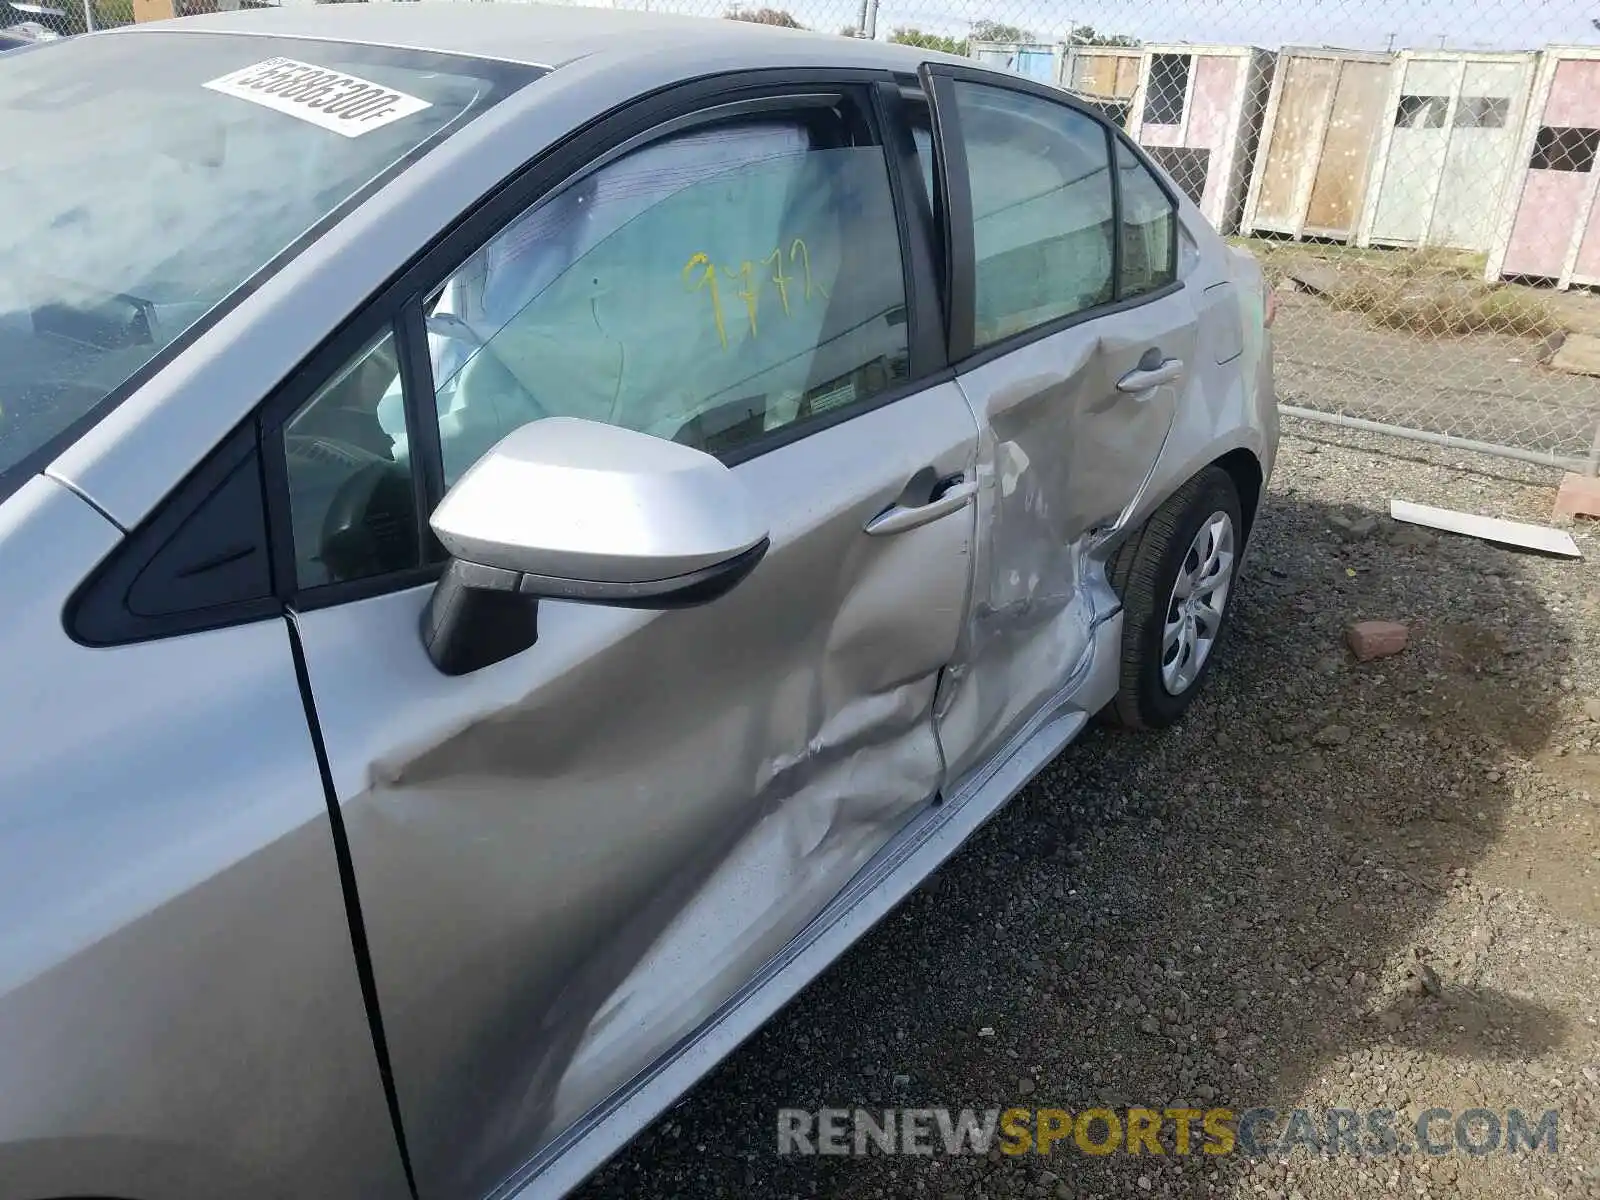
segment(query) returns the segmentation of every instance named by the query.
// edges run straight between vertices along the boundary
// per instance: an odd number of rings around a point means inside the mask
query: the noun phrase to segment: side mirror
[[[537,600],[542,597],[637,608],[675,608],[707,603],[726,593],[752,571],[767,549],[769,535],[743,485],[723,463],[699,450],[626,429],[578,418],[554,417],[530,422],[507,435],[461,477],[435,510],[429,523],[452,558],[424,613],[422,636],[434,664],[447,675],[463,674],[497,662],[532,645],[537,636]]]

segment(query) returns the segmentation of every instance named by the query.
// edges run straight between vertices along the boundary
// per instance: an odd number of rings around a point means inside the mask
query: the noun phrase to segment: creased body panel
[[[1093,626],[1118,604],[1090,550],[1141,496],[1172,424],[1180,385],[1164,385],[1138,397],[1117,391],[1116,382],[1150,346],[1191,363],[1195,352],[1194,314],[1182,291],[1142,306],[1100,318],[1016,349],[959,377],[980,426],[979,556],[975,564],[972,614],[950,686],[941,698],[940,733],[952,780],[960,780],[997,752],[1073,675],[1090,649]]]
[[[958,389],[949,383],[761,456],[737,468],[764,509],[773,544],[759,568],[730,594],[705,607],[657,614],[542,602],[538,643],[527,652],[469,676],[447,679],[432,668],[415,634],[426,591],[414,591],[299,616],[313,686],[350,838],[410,1146],[424,1198],[482,1194],[702,1023],[813,917],[941,786],[941,762],[930,716],[938,673],[953,655],[968,595],[973,508],[891,537],[868,537],[862,529],[924,465],[950,475],[970,469],[976,432]]]
[[[123,1196],[186,1200],[404,1197],[406,1190],[358,982],[326,804],[284,625],[281,619],[114,648],[90,649],[69,641],[61,623],[67,596],[121,535],[58,483],[38,476],[0,508],[0,656],[7,673],[0,711],[0,1010],[0,1196]]]

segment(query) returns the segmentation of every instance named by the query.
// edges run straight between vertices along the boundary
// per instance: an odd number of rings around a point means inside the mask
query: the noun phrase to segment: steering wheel
[[[415,565],[417,557],[415,494],[407,467],[349,442],[320,436],[288,434],[285,438],[286,458],[310,469],[312,479],[320,474],[333,491],[322,514],[316,558],[327,570],[332,582],[369,577]],[[310,488],[314,495],[325,490],[314,486]]]

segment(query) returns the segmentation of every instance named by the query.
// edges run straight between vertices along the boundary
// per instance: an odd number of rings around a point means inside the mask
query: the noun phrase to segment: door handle
[[[977,481],[958,480],[928,502],[918,505],[893,504],[866,523],[864,530],[868,535],[881,536],[903,532],[924,525],[960,510],[972,502],[978,491]]]
[[[1129,371],[1118,380],[1116,385],[1119,390],[1126,393],[1135,393],[1146,392],[1163,385],[1174,383],[1182,376],[1184,365],[1182,360],[1177,358],[1168,358],[1160,361],[1158,365],[1148,368],[1140,366]]]

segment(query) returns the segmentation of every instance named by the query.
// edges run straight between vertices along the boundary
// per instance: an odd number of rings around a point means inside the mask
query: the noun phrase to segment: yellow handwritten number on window
[[[776,289],[785,316],[792,315],[789,286],[795,279],[785,269],[785,265],[800,264],[803,296],[808,303],[815,293],[825,300],[830,299],[830,292],[813,278],[809,250],[803,238],[796,238],[790,243],[786,257],[782,245],[759,261],[743,260],[737,269],[719,268],[723,279],[740,282],[741,287],[734,295],[745,303],[751,338],[759,336],[758,313],[761,285],[770,281]],[[722,348],[727,351],[729,344],[718,281],[719,269],[705,252],[695,252],[687,261],[681,272],[684,287],[689,293],[705,292],[709,295],[713,320]],[[760,267],[770,267],[770,273],[763,278],[757,273]]]

